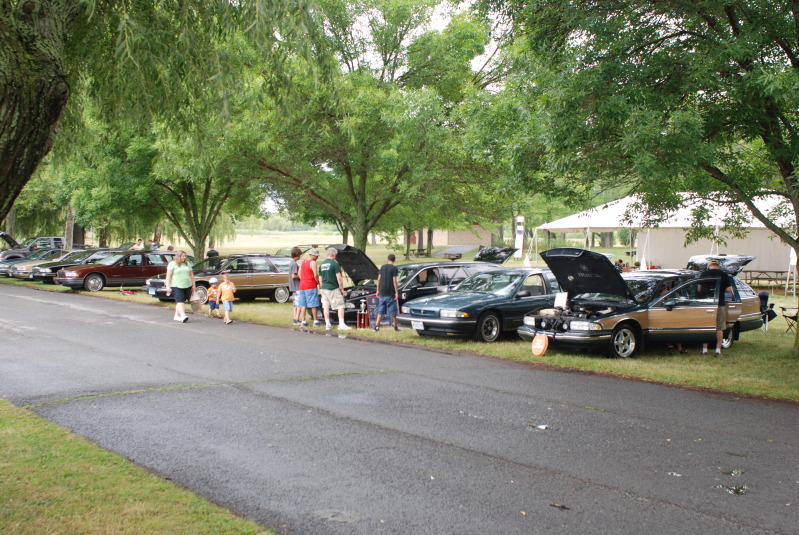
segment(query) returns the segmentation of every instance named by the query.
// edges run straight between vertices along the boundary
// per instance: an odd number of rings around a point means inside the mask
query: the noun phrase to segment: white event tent
[[[685,244],[686,230],[691,226],[692,216],[691,207],[684,207],[654,227],[645,225],[642,217],[636,214],[634,208],[638,201],[636,197],[630,196],[537,227],[534,232],[547,231],[554,233],[583,233],[588,237],[595,232],[610,232],[622,229],[630,229],[638,232],[637,246],[634,253],[642,267],[654,266],[676,268],[685,266],[690,256],[701,254],[727,254],[750,255],[758,258],[746,267],[752,270],[790,271],[791,249],[752,216],[746,228],[748,234],[743,238],[733,238],[725,235],[722,227],[718,231],[726,245],[719,245],[708,238]],[[709,226],[721,226],[727,208],[719,205],[711,219],[705,222]],[[768,213],[779,202],[775,200],[763,200],[756,203],[761,211]]]

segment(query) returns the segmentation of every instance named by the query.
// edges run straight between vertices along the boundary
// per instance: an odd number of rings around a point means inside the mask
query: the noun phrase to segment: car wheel
[[[201,284],[196,284],[196,293],[200,303],[202,304],[206,304],[208,300],[208,288]]]
[[[96,274],[91,274],[85,278],[84,283],[84,288],[89,291],[100,291],[104,288],[105,284],[104,278],[100,275],[95,273]]]
[[[478,341],[485,342],[494,342],[498,340],[502,333],[500,316],[493,312],[487,312],[480,317],[477,323],[477,328],[475,333],[475,337]]]
[[[734,342],[734,328],[728,328],[724,333],[722,341],[722,348],[726,350],[727,349],[731,348]]]
[[[290,292],[288,287],[283,286],[276,288],[272,296],[272,300],[278,303],[282,304],[288,302],[290,296]]]
[[[616,328],[613,332],[608,350],[609,356],[615,358],[629,358],[633,356],[638,349],[638,335],[636,329],[629,325],[623,325]]]

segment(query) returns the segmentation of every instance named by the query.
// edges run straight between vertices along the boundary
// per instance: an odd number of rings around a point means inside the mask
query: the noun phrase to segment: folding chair
[[[782,311],[782,316],[785,320],[787,325],[786,333],[789,332],[796,332],[795,329],[796,324],[799,319],[799,313],[797,308],[792,308],[780,307]],[[792,315],[789,311],[793,311]]]
[[[774,306],[773,302],[769,305],[768,301],[769,297],[769,292],[763,291],[758,294],[760,302],[760,310],[763,321],[763,324],[761,328],[764,331],[768,331],[769,322],[777,317],[777,313],[773,310]]]

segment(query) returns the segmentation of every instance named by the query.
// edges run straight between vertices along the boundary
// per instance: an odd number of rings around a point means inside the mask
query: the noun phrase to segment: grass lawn
[[[120,457],[105,451],[68,432],[0,399],[0,451],[5,452],[0,462],[0,534],[117,534],[134,533],[227,534],[271,533],[151,474]],[[634,359],[608,359],[596,353],[575,354],[550,350],[544,357],[533,357],[530,344],[511,337],[495,344],[483,344],[460,338],[419,337],[413,330],[355,330],[348,333],[351,338],[370,339],[421,346],[451,352],[465,352],[538,365],[606,374],[692,388],[701,388],[741,395],[797,402],[799,398],[799,354],[793,350],[794,335],[787,333],[784,319],[778,317],[766,332],[760,330],[746,333],[720,358],[699,355],[699,346],[688,347],[690,353],[684,355],[662,347],[653,348]],[[234,320],[291,328],[292,305],[259,300],[251,303],[236,302]],[[87,297],[115,299],[163,307],[165,320],[170,318],[169,306],[140,291],[128,296],[114,288],[95,293],[83,292]],[[26,286],[54,292],[72,292],[63,287],[3,279],[0,283]],[[774,295],[771,300],[778,306],[797,307],[797,297]],[[368,250],[378,265],[390,250],[383,245]],[[241,249],[219,247],[225,253],[257,250],[252,243]],[[307,243],[333,243],[318,236],[309,236]],[[258,250],[273,251],[276,239]],[[508,265],[520,265],[522,260],[512,260]]]
[[[56,425],[44,421],[29,411],[17,408],[0,398],[0,480],[2,487],[0,494],[0,533],[7,535],[112,534],[116,535],[167,534],[269,534],[273,533],[152,474],[121,457],[106,451]]]

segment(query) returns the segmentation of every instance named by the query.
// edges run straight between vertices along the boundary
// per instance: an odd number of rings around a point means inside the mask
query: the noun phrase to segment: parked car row
[[[541,253],[547,268],[503,268],[500,264],[514,252],[513,248],[487,248],[473,261],[450,261],[399,265],[399,323],[424,336],[470,336],[481,342],[493,342],[511,332],[528,341],[543,336],[554,345],[580,350],[599,349],[616,358],[630,358],[652,343],[715,343],[715,321],[721,290],[717,279],[700,276],[711,258],[719,261],[734,283],[726,303],[727,323],[723,347],[730,347],[740,334],[761,327],[760,301],[754,290],[734,276],[755,257],[724,255],[691,257],[686,269],[662,269],[620,273],[606,255],[577,248],[558,248]],[[98,291],[109,286],[142,286],[159,301],[173,300],[164,287],[166,268],[177,252],[94,249],[67,252],[56,248],[31,250],[26,257],[0,260],[0,275],[60,284],[75,289]],[[247,300],[265,297],[282,304],[290,299],[288,274],[291,257],[262,254],[240,254],[213,257],[193,265],[200,301],[206,303],[210,278],[227,274],[237,287],[237,298]],[[337,243],[337,258],[348,281],[345,291],[345,322],[354,324],[367,299],[376,295],[377,266],[358,248]]]
[[[577,248],[562,248],[543,252],[542,256],[548,267],[490,271],[472,276],[447,293],[405,302],[398,319],[400,324],[413,329],[420,335],[470,335],[482,342],[496,342],[504,333],[515,332],[523,339],[530,341],[540,334],[555,345],[575,349],[602,349],[610,356],[620,358],[632,357],[649,343],[714,343],[716,335],[715,321],[720,289],[717,279],[701,277],[711,258],[717,259],[734,282],[732,292],[724,305],[727,309],[727,325],[723,345],[728,348],[744,332],[759,328],[762,324],[759,299],[753,289],[733,276],[755,258],[727,255],[691,257],[688,264],[689,269],[655,270],[620,273],[606,255]]]

